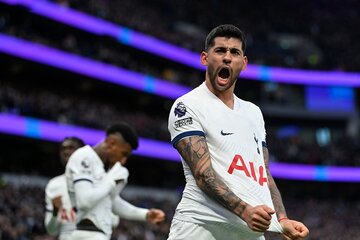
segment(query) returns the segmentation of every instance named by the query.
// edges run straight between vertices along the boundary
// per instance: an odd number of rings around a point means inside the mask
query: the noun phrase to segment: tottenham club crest
[[[186,109],[185,105],[181,102],[179,102],[176,107],[174,111],[175,116],[179,117],[179,118],[184,116],[186,113]]]

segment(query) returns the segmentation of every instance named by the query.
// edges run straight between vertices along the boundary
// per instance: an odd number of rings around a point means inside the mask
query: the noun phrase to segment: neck
[[[107,164],[106,157],[104,152],[102,146],[103,143],[100,143],[96,145],[93,148],[94,150],[97,154],[104,164],[106,166]]]
[[[219,97],[220,100],[227,106],[231,109],[234,109],[234,98],[232,93],[230,98],[226,97]]]

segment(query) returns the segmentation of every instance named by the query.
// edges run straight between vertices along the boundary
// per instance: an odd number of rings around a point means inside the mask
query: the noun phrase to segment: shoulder
[[[55,194],[53,193],[59,192],[66,184],[66,178],[64,174],[57,176],[49,180],[48,184],[46,185],[45,192],[45,193],[50,196]]]
[[[85,146],[76,150],[71,156],[66,166],[66,170],[65,173],[68,177],[68,173],[71,172],[78,173],[82,171],[87,171],[85,172],[91,171],[94,165],[99,164],[97,163],[98,157],[94,150],[88,145]]]
[[[88,161],[92,159],[93,159],[94,150],[88,145],[85,146],[78,149],[71,155],[67,164],[67,166],[69,166],[80,163],[85,159],[88,159]]]
[[[55,188],[59,185],[61,181],[61,177],[63,175],[61,175],[59,176],[58,176],[51,178],[47,184],[46,183],[46,188],[44,189],[50,189]]]
[[[81,156],[85,156],[92,153],[94,150],[88,145],[86,145],[82,147],[77,149],[71,156],[70,158],[78,157]]]
[[[196,88],[175,100],[174,104],[172,105],[177,105],[177,103],[182,102],[192,102],[194,100],[195,96],[199,95],[196,93],[198,92],[197,88]]]
[[[64,174],[61,175],[57,176],[49,180],[48,184],[47,185],[47,186],[51,186],[60,184],[66,181],[64,180],[66,179]]]
[[[175,100],[172,107],[172,112],[176,113],[175,114],[175,115],[182,114],[188,109],[194,109],[192,110],[199,108],[202,104],[202,102],[207,102],[207,93],[205,90],[205,84],[202,84],[189,92]]]
[[[241,107],[244,107],[246,110],[247,111],[251,112],[253,114],[258,114],[262,115],[262,114],[261,110],[259,106],[252,102],[241,99],[237,97],[237,99],[239,102]]]

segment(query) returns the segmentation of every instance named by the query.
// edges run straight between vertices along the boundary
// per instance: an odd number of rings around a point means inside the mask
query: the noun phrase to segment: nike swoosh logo
[[[225,136],[234,134],[235,133],[228,132],[224,132],[222,129],[221,131],[221,135]]]

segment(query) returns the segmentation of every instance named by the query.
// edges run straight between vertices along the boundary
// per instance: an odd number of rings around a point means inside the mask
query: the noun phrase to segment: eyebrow
[[[231,51],[229,52],[234,51],[242,52],[242,49],[241,48],[233,47],[229,48],[231,47],[219,46],[215,46],[214,50],[215,49],[225,49]]]

